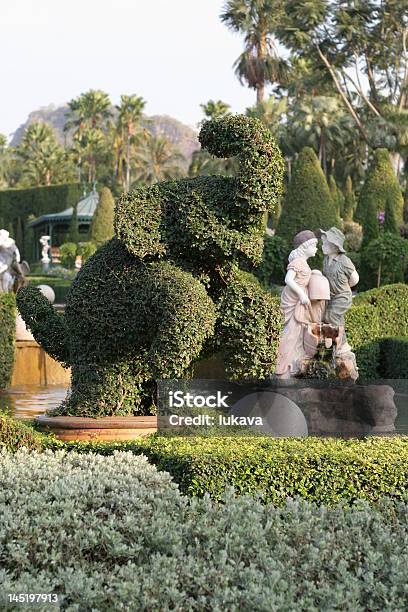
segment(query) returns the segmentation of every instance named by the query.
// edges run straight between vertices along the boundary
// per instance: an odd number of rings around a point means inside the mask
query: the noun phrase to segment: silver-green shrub
[[[183,497],[167,473],[159,472],[142,457],[119,452],[109,457],[60,452],[39,454],[20,451],[14,454],[0,453],[0,558],[1,610],[13,609],[6,606],[6,593],[59,593],[61,610],[77,611],[234,610],[349,610],[355,612],[369,610],[405,610],[408,554],[407,503],[385,501],[372,509],[363,501],[350,507],[319,507],[303,501],[288,499],[283,507],[275,508],[249,496],[234,497],[232,490],[225,494],[222,504],[216,504],[207,497],[200,499]]]

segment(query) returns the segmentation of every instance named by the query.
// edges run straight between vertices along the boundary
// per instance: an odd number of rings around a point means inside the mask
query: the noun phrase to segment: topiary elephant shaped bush
[[[193,362],[215,353],[222,352],[228,376],[233,379],[263,377],[273,369],[280,327],[280,314],[278,301],[263,290],[257,280],[249,271],[262,257],[266,213],[274,208],[281,196],[283,167],[282,156],[269,130],[258,120],[237,115],[205,122],[198,136],[202,146],[217,157],[238,157],[239,169],[236,177],[208,176],[171,180],[123,194],[117,201],[115,215],[115,237],[103,245],[86,263],[76,277],[67,296],[65,314],[57,313],[36,288],[22,288],[17,295],[18,308],[36,339],[51,356],[72,369],[72,388],[66,400],[53,414],[95,416],[148,414],[152,407],[156,378],[185,378],[191,375]]]

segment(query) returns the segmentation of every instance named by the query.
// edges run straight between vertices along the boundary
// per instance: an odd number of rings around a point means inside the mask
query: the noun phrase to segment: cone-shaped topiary
[[[399,226],[403,221],[403,199],[399,183],[394,173],[390,160],[388,149],[377,149],[374,153],[372,162],[368,171],[365,182],[361,191],[355,215],[355,219],[363,225],[364,237],[364,245],[368,244],[370,240],[378,236],[378,222],[384,223],[384,230],[399,236]],[[374,219],[376,219],[377,229],[375,229]],[[383,219],[379,213],[384,213]]]
[[[316,155],[310,147],[304,147],[294,165],[292,176],[283,204],[276,235],[286,239],[291,246],[293,238],[300,230],[308,229],[315,231],[321,228],[325,229],[338,224],[338,218],[326,179]]]
[[[344,205],[343,219],[345,222],[349,222],[353,221],[354,212],[356,207],[356,200],[355,195],[353,189],[352,180],[349,175],[346,180],[345,194]]]
[[[99,197],[99,201],[94,214],[91,227],[91,238],[98,246],[109,240],[114,236],[114,200],[111,192],[109,188],[103,187],[100,192]]]

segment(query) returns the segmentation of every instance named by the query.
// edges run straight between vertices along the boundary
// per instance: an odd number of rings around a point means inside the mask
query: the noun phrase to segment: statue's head
[[[303,230],[297,234],[294,238],[293,243],[294,248],[290,254],[289,261],[297,257],[302,257],[307,259],[316,255],[317,249],[318,240],[315,234],[310,230]]]
[[[337,227],[333,227],[326,231],[320,230],[321,237],[322,241],[322,250],[324,255],[328,255],[340,253],[345,253],[344,244],[345,236]]]

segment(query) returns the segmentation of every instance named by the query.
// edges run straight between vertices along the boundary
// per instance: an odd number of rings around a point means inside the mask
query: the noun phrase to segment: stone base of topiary
[[[54,417],[45,415],[41,415],[35,418],[40,430],[52,433],[59,439],[64,441],[83,440],[108,441],[123,440],[130,440],[151,434],[157,432],[157,416],[102,417],[103,418],[93,418],[69,416],[60,416]]]

